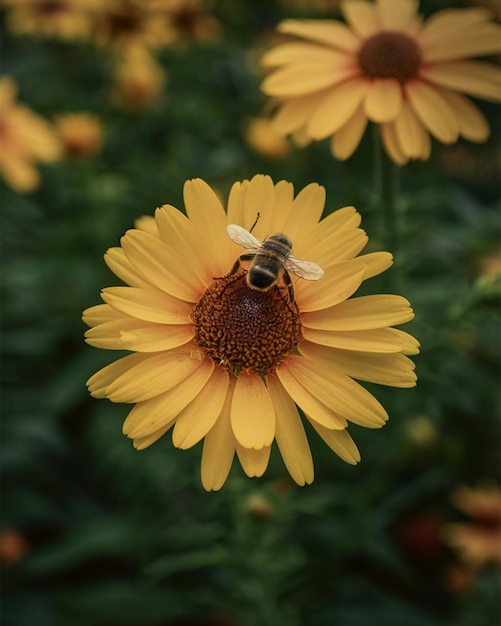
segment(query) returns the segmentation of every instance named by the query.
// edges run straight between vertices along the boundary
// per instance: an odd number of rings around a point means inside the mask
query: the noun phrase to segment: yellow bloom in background
[[[2,4],[8,8],[7,25],[11,31],[20,35],[28,35],[38,37],[54,37],[66,39],[76,39],[88,37],[91,31],[90,10],[99,4],[99,0],[2,0]]]
[[[213,3],[202,0],[150,0],[150,10],[155,11],[163,16],[166,30],[166,39],[169,44],[181,42],[198,41],[215,41],[221,36],[221,24],[209,11]]]
[[[87,343],[99,348],[133,352],[94,374],[87,383],[93,397],[135,404],[124,424],[124,432],[139,450],[148,447],[172,428],[173,445],[186,450],[204,439],[201,469],[203,486],[208,490],[219,490],[228,476],[235,453],[248,476],[260,476],[265,472],[274,440],[293,479],[300,485],[313,482],[313,461],[298,406],[315,431],[345,462],[356,464],[361,457],[347,430],[349,421],[370,428],[381,428],[389,417],[383,407],[357,380],[399,387],[415,386],[414,363],[406,356],[418,353],[418,342],[409,334],[392,326],[407,322],[415,316],[407,300],[397,295],[371,295],[349,299],[365,280],[386,270],[393,263],[390,253],[378,252],[357,256],[369,240],[359,226],[361,218],[353,207],[342,208],[320,221],[325,201],[325,189],[313,182],[295,196],[292,184],[282,180],[275,185],[269,176],[257,175],[252,180],[234,183],[229,195],[227,213],[213,190],[200,178],[186,182],[183,192],[187,216],[169,204],[157,209],[155,218],[144,217],[122,238],[120,247],[111,248],[104,257],[110,269],[128,285],[103,289],[104,303],[84,311],[84,321],[92,328],[86,332]],[[261,241],[273,233],[285,233],[293,243],[294,256],[323,268],[324,276],[318,280],[304,280],[291,273],[293,292],[287,286],[286,275],[277,270],[278,282],[264,291],[248,286],[249,261],[234,262],[247,251],[229,239],[227,224],[241,225]]]
[[[289,144],[286,138],[277,132],[271,120],[265,117],[254,118],[248,123],[245,134],[246,141],[253,150],[264,157],[270,159],[279,159],[284,157],[289,149]]]
[[[31,192],[40,185],[40,176],[35,163],[52,163],[61,158],[61,144],[56,131],[50,123],[24,105],[18,104],[16,100],[17,90],[16,84],[12,78],[5,76],[0,79],[0,174],[13,189],[20,192]]]
[[[121,50],[138,46],[145,46],[151,49],[157,49],[166,44],[166,30],[164,20],[161,12],[151,10],[151,0],[107,0],[99,4],[98,8],[93,13],[93,34],[97,44],[115,50]]]
[[[137,47],[128,50],[114,61],[114,85],[110,94],[111,100],[116,106],[126,109],[136,111],[145,109],[156,103],[162,96],[167,78],[166,73],[158,61],[144,48]]]
[[[461,137],[473,142],[484,142],[490,133],[484,114],[463,94],[495,102],[501,101],[501,82],[498,68],[485,62],[470,59],[501,52],[501,27],[490,20],[490,12],[481,8],[442,10],[424,22],[418,14],[418,2],[414,0],[347,0],[340,6],[347,24],[334,20],[285,20],[277,27],[280,32],[300,39],[280,44],[263,55],[263,65],[273,70],[262,84],[263,92],[278,99],[279,107],[275,120],[277,131],[311,141],[329,138],[333,155],[341,161],[351,156],[358,146],[369,121],[377,124],[387,153],[399,165],[413,159],[428,159],[431,148],[430,135],[444,144],[454,143]]]
[[[55,119],[55,124],[60,136],[63,146],[64,151],[69,158],[84,158],[93,156],[100,151],[103,141],[103,127],[98,117],[88,113],[69,113],[58,115]]]
[[[445,542],[457,551],[462,561],[473,570],[490,565],[501,566],[501,490],[496,484],[480,485],[476,488],[460,487],[453,493],[453,504],[468,518],[463,522],[457,522],[448,524],[444,527],[443,532]]]

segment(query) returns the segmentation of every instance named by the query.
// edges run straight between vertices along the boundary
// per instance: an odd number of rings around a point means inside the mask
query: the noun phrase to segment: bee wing
[[[229,224],[226,228],[228,234],[232,241],[237,244],[249,250],[255,251],[261,248],[262,246],[261,242],[253,235],[248,231],[242,227],[234,224]]]
[[[292,272],[299,277],[308,280],[319,280],[324,274],[323,269],[315,263],[298,259],[290,255],[285,262],[285,266],[287,270]]]

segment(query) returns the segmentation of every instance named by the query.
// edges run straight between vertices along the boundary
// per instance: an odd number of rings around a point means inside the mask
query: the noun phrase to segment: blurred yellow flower
[[[55,119],[55,124],[60,136],[66,156],[73,158],[83,158],[92,156],[99,152],[102,146],[103,138],[103,127],[98,117],[88,113],[69,113],[58,115]]]
[[[13,189],[20,192],[31,192],[40,185],[40,177],[34,163],[53,163],[61,157],[61,145],[56,131],[50,123],[27,107],[16,102],[17,88],[13,79],[7,76],[0,78],[0,174]]]
[[[333,20],[285,20],[277,27],[280,32],[305,40],[281,43],[263,56],[263,65],[273,69],[262,85],[263,92],[277,99],[279,107],[275,120],[277,131],[311,141],[329,138],[333,156],[343,160],[351,156],[358,146],[369,121],[378,124],[385,149],[396,164],[404,164],[411,159],[428,159],[431,148],[430,135],[442,143],[451,144],[461,137],[474,142],[484,142],[489,134],[489,126],[483,114],[464,94],[496,102],[501,101],[501,82],[498,68],[483,61],[474,61],[470,58],[501,52],[501,28],[490,20],[490,12],[481,8],[442,10],[423,22],[418,13],[418,0],[346,0],[340,7],[348,24]]]
[[[2,4],[8,8],[7,25],[11,31],[20,35],[29,35],[37,37],[56,37],[66,39],[86,38],[91,32],[90,10],[99,4],[99,0],[2,0]]]
[[[151,10],[156,11],[164,16],[166,32],[166,39],[169,44],[180,42],[199,41],[213,41],[219,39],[221,32],[221,23],[208,11],[212,3],[202,0],[149,0]]]
[[[247,126],[245,136],[247,142],[254,151],[267,158],[272,159],[278,159],[284,157],[289,148],[288,142],[284,136],[278,133],[270,119],[263,117],[251,119]]]
[[[325,200],[325,190],[313,182],[295,197],[292,184],[282,180],[275,185],[269,176],[257,175],[252,180],[235,183],[229,194],[227,213],[213,190],[200,178],[186,182],[184,189],[186,215],[169,204],[157,209],[154,219],[144,217],[122,238],[120,247],[111,248],[104,257],[110,269],[128,285],[103,289],[103,303],[85,310],[84,321],[92,328],[86,332],[87,343],[99,348],[133,352],[94,374],[87,383],[93,397],[135,404],[124,424],[124,432],[139,450],[148,447],[172,428],[173,445],[186,450],[204,439],[201,468],[203,486],[209,491],[221,488],[230,471],[235,451],[247,476],[260,476],[265,472],[274,439],[292,478],[300,485],[313,482],[313,461],[298,406],[325,443],[347,463],[358,463],[359,451],[347,431],[348,421],[370,428],[381,428],[388,417],[384,408],[357,380],[399,387],[414,387],[416,379],[413,362],[406,356],[419,352],[418,343],[410,334],[392,327],[414,318],[408,300],[396,295],[371,295],[349,299],[363,281],[386,270],[392,264],[391,254],[380,251],[357,257],[369,239],[359,227],[361,217],[352,206],[338,210],[320,222]],[[325,275],[318,281],[294,279],[294,296],[287,286],[286,275],[277,269],[278,282],[263,290],[248,286],[248,261],[234,264],[245,250],[231,241],[226,228],[231,223],[251,230],[260,241],[276,231],[286,232],[294,243],[294,255],[322,266]]]
[[[446,525],[443,530],[444,541],[453,548],[457,550],[462,561],[473,570],[491,564],[501,566],[501,489],[496,485],[483,485],[475,488],[461,487],[456,490],[453,495],[453,503],[468,519],[463,522],[451,523]]]
[[[114,104],[122,108],[135,111],[142,110],[149,107],[158,101],[162,95],[167,78],[165,71],[155,58],[144,48],[134,48],[127,51],[114,61],[114,85],[111,91],[111,99]]]
[[[165,22],[161,11],[154,11],[151,7],[152,0],[108,0],[102,2],[94,12],[94,18],[93,33],[97,44],[116,50],[138,46],[152,48],[162,47],[166,42],[166,31]],[[160,0],[164,3],[168,0]]]

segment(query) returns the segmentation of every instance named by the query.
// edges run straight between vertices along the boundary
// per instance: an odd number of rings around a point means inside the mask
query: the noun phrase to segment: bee
[[[292,254],[292,242],[286,235],[279,233],[270,235],[262,243],[250,232],[238,225],[232,224],[227,226],[228,234],[232,241],[249,251],[238,257],[228,275],[236,273],[242,261],[252,261],[245,276],[249,288],[265,292],[276,285],[282,277],[289,292],[290,300],[294,301],[294,294],[290,272],[301,278],[308,280],[319,280],[325,272],[317,264],[295,258]]]

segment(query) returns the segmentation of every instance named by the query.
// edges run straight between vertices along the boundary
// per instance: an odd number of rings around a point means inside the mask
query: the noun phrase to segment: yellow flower
[[[469,519],[466,521],[447,524],[444,528],[443,533],[445,542],[457,550],[463,562],[473,570],[491,564],[501,566],[501,489],[496,485],[491,484],[479,486],[475,488],[461,487],[456,490],[453,495],[453,501],[456,506]]]
[[[53,163],[61,157],[61,145],[55,129],[47,121],[27,107],[16,103],[17,87],[12,78],[4,77],[0,79],[0,174],[14,190],[22,192],[31,192],[40,185],[40,177],[34,163]]]
[[[65,39],[76,39],[88,36],[91,30],[91,26],[89,9],[96,5],[99,0],[3,0],[3,4],[9,9],[7,20],[9,28],[15,33],[21,35],[29,35],[39,37],[57,37]]]
[[[227,213],[213,190],[200,178],[186,182],[183,192],[187,217],[173,206],[165,205],[157,210],[154,218],[142,218],[105,257],[108,267],[128,285],[103,289],[103,303],[84,311],[84,321],[92,328],[85,333],[87,342],[95,347],[133,352],[94,374],[87,383],[93,397],[135,404],[124,424],[124,432],[139,450],[150,445],[172,428],[173,445],[186,450],[204,439],[201,468],[203,486],[208,490],[219,490],[228,476],[235,452],[247,476],[261,476],[266,469],[274,439],[291,476],[300,485],[313,482],[313,461],[298,407],[326,444],[348,463],[358,463],[359,453],[347,430],[348,421],[370,428],[381,428],[388,417],[384,408],[357,380],[399,387],[415,386],[414,364],[406,355],[418,353],[418,343],[409,333],[391,327],[414,318],[408,300],[396,295],[371,295],[348,299],[365,280],[386,270],[393,262],[390,253],[378,252],[357,256],[368,241],[365,232],[359,228],[360,216],[352,206],[338,210],[320,222],[325,200],[325,190],[313,182],[295,197],[292,184],[282,180],[275,185],[269,176],[257,175],[252,180],[234,183],[229,195]],[[295,257],[320,265],[325,272],[321,280],[302,280],[292,274],[294,297],[286,286],[286,276],[279,273],[278,283],[263,291],[248,286],[248,262],[234,263],[245,250],[231,241],[225,228],[232,223],[251,231],[261,241],[274,232],[286,233],[293,243]]]
[[[443,10],[423,22],[417,11],[417,0],[377,0],[373,3],[362,0],[346,0],[341,7],[347,24],[333,20],[285,20],[277,28],[281,32],[305,40],[283,43],[268,51],[263,58],[264,65],[273,69],[262,85],[263,92],[278,99],[279,107],[275,120],[277,131],[299,137],[301,142],[329,138],[332,154],[343,161],[356,150],[369,121],[377,123],[386,151],[396,163],[403,164],[412,159],[428,159],[431,148],[430,135],[442,143],[451,144],[461,137],[474,142],[484,142],[489,134],[489,126],[484,116],[464,94],[498,102],[501,97],[500,75],[497,67],[470,58],[496,53],[501,50],[501,28],[489,19],[490,13],[484,9]]]
[[[151,0],[107,0],[106,2],[102,2],[94,12],[94,35],[97,44],[117,50],[125,49],[137,46],[145,46],[149,48],[158,48],[166,43],[166,29],[162,14],[151,9]]]
[[[289,147],[287,140],[280,134],[278,134],[269,118],[263,117],[251,119],[248,125],[245,134],[247,142],[254,151],[266,158],[273,159],[279,159],[285,156],[288,151]]]
[[[138,111],[149,107],[159,100],[163,92],[166,79],[166,73],[156,59],[144,48],[137,47],[128,50],[115,61],[114,74],[114,86],[111,91],[111,100],[116,106],[129,110]]]
[[[150,4],[150,10],[155,11],[162,15],[166,29],[166,39],[169,44],[193,40],[198,41],[213,41],[218,39],[221,33],[221,24],[214,16],[209,13],[208,9],[209,2],[202,0],[149,0]]]
[[[58,115],[55,120],[56,127],[62,141],[64,150],[67,156],[71,158],[84,158],[92,156],[97,153],[101,149],[103,138],[103,128],[99,119],[94,115],[87,113],[68,113],[66,114]]]

